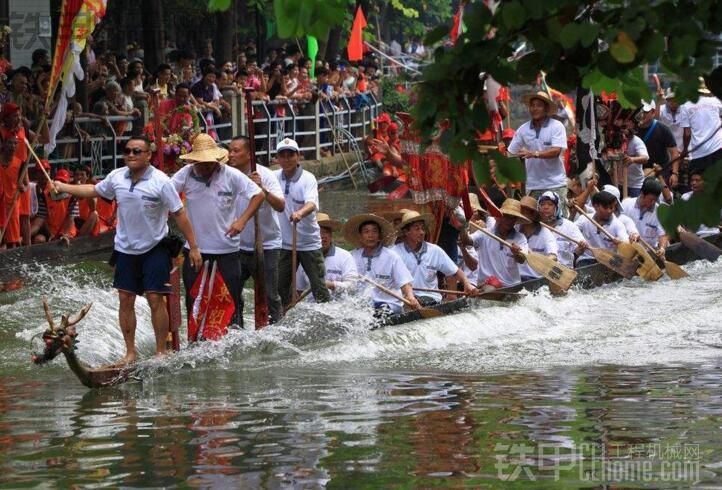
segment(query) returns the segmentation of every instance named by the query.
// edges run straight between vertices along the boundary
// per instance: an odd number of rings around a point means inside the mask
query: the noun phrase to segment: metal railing
[[[333,153],[340,151],[356,151],[366,136],[373,134],[373,121],[381,112],[381,102],[369,92],[351,97],[338,97],[331,101],[320,101],[310,102],[287,100],[253,101],[256,154],[261,163],[270,164],[275,156],[277,143],[285,137],[290,137],[297,141],[305,160],[319,160],[324,150]],[[148,120],[149,115],[146,108],[140,117],[117,116],[78,117],[66,126],[65,133],[58,136],[56,149],[49,160],[52,166],[90,166],[94,175],[101,176],[122,165],[119,155],[126,141],[133,135],[139,134]],[[215,133],[220,142],[227,145],[234,135],[248,134],[244,95],[233,92],[224,94],[224,98],[231,106],[230,115],[210,122],[199,112],[201,131]],[[133,123],[132,131],[122,126]]]

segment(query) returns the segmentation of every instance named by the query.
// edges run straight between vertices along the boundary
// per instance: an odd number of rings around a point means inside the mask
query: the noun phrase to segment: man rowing
[[[608,184],[603,186],[602,190],[611,194],[615,197],[615,208],[614,213],[617,218],[623,224],[629,238],[629,242],[635,242],[639,240],[640,233],[636,223],[631,217],[622,212],[622,201],[620,200],[621,194],[619,188],[610,184]],[[583,216],[579,216],[577,223],[586,220]]]
[[[114,170],[103,180],[97,184],[72,185],[55,181],[55,185],[59,192],[66,192],[81,198],[100,197],[110,200],[116,199],[118,207],[118,223],[116,228],[114,257],[115,269],[113,285],[119,292],[119,321],[126,347],[126,354],[117,365],[132,363],[136,360],[135,338],[136,322],[135,305],[136,295],[145,295],[151,310],[151,319],[156,339],[156,355],[165,355],[169,321],[163,297],[171,292],[170,279],[171,259],[169,251],[161,242],[168,232],[168,212],[172,213],[179,228],[189,243],[189,262],[192,267],[199,268],[202,260],[192,227],[179,196],[168,176],[150,164],[151,151],[149,141],[139,137],[132,137],[126,144],[124,151],[125,167]]]
[[[209,261],[209,268],[215,262],[236,307],[232,323],[242,326],[242,297],[243,283],[241,279],[240,244],[240,234],[247,226],[250,219],[264,200],[262,190],[240,171],[224,163],[228,156],[228,151],[219,147],[210,135],[199,133],[192,142],[192,151],[179,157],[188,164],[174,174],[171,180],[177,193],[184,193],[188,217],[196,234],[198,245],[203,261]],[[189,262],[190,250],[187,243],[184,249],[183,280],[186,292],[185,300],[188,317],[192,314],[194,299],[190,293],[199,273]],[[248,203],[242,210],[238,205],[240,199]]]
[[[689,185],[691,190],[681,196],[682,200],[686,201],[690,200],[693,196],[701,196],[704,191],[704,186],[705,186],[703,174],[705,170],[697,168],[690,171]],[[722,220],[722,209],[720,215],[720,220],[717,224],[717,226],[708,226],[702,223],[695,232],[698,236],[703,237],[714,235],[720,232],[720,223]]]
[[[403,216],[398,227],[402,241],[394,246],[392,250],[397,253],[413,277],[413,287],[427,289],[439,289],[439,281],[436,273],[441,273],[447,279],[456,279],[453,283],[445,284],[444,289],[456,289],[456,281],[462,284],[464,292],[470,295],[476,294],[477,290],[464,273],[444,251],[438,246],[425,240],[426,234],[434,219],[431,214],[421,214],[416,211],[407,211]],[[415,293],[420,305],[427,306],[440,303],[443,297],[439,292],[420,291]]]
[[[659,257],[664,257],[665,252],[669,239],[665,231],[659,221],[657,214],[659,197],[662,193],[662,184],[653,177],[647,177],[644,181],[641,190],[640,196],[636,198],[632,197],[625,199],[621,204],[622,212],[633,220],[639,233],[639,237],[653,247]]]
[[[414,294],[412,287],[413,278],[401,259],[393,250],[386,248],[391,242],[395,236],[393,227],[389,222],[378,216],[371,214],[363,214],[354,216],[346,222],[343,228],[345,241],[357,247],[351,253],[359,274],[366,277],[405,299],[415,309],[422,308]],[[386,293],[377,287],[373,287],[372,296],[373,306],[379,315],[398,313],[403,312],[403,303],[397,298]]]
[[[302,168],[299,162],[300,156],[297,142],[289,138],[285,138],[277,145],[277,157],[281,169],[276,171],[276,176],[284,192],[285,200],[285,209],[279,217],[282,235],[282,247],[278,269],[279,291],[283,307],[286,308],[291,302],[291,289],[296,286],[292,282],[292,255],[296,254],[299,262],[309,279],[313,295],[317,302],[326,302],[330,300],[330,294],[325,284],[325,274],[324,259],[321,249],[320,229],[316,217],[319,206],[318,186],[315,176]]]
[[[560,197],[553,191],[546,191],[539,198],[538,204],[539,210],[540,220],[550,226],[580,243],[580,246],[564,238],[560,235],[556,234],[557,246],[557,257],[560,263],[565,266],[570,268],[574,268],[575,257],[582,254],[586,246],[586,242],[578,226],[574,223],[561,215],[561,211],[558,205],[560,201]]]
[[[519,229],[527,240],[529,251],[538,253],[546,256],[554,260],[558,260],[558,245],[554,234],[549,230],[540,225],[540,214],[538,210],[538,202],[534,197],[528,196],[524,196],[520,201],[522,214],[526,217],[529,222],[520,224]],[[518,266],[522,282],[543,277],[525,262]]]
[[[609,238],[606,234],[599,230],[595,224],[585,217],[580,217],[578,224],[583,236],[590,246],[615,251],[618,245],[623,242],[628,242],[629,238],[626,229],[620,220],[615,217],[615,208],[617,204],[617,200],[615,196],[605,190],[592,195],[592,205],[595,211],[593,219],[611,234],[613,238]],[[595,262],[591,251],[587,249],[577,262],[577,267],[590,264]]]
[[[240,235],[240,247],[241,281],[243,285],[250,278],[255,274],[256,265],[255,250],[255,225],[254,220],[258,219],[261,237],[263,241],[263,259],[265,287],[270,319],[270,323],[277,323],[283,315],[280,296],[278,290],[278,265],[282,242],[279,220],[279,213],[284,211],[285,205],[284,195],[277,178],[273,171],[263,165],[256,165],[256,172],[251,172],[251,163],[250,140],[245,136],[236,136],[231,141],[229,147],[229,164],[249,177],[264,192],[264,200],[255,217],[252,217]],[[245,197],[241,196],[238,205],[239,210],[245,209],[249,202]]]
[[[480,285],[494,277],[505,287],[512,286],[520,283],[521,279],[518,264],[523,264],[526,260],[524,254],[528,252],[528,243],[526,237],[514,227],[519,223],[529,223],[528,219],[522,214],[519,200],[506,199],[500,209],[502,216],[494,221],[494,225],[489,229],[497,236],[511,243],[511,248],[502,245],[489,236],[479,231],[469,236],[466,231],[462,231],[461,240],[464,245],[473,245],[477,252],[478,258],[477,280]]]
[[[354,259],[350,252],[336,245],[333,240],[333,233],[342,229],[343,225],[338,221],[332,219],[326,213],[317,213],[317,219],[320,229],[321,247],[324,258],[325,268],[325,283],[332,296],[337,297],[341,294],[349,291],[355,284],[358,275]],[[303,291],[311,286],[306,273],[301,269],[298,274],[296,287],[298,291]]]

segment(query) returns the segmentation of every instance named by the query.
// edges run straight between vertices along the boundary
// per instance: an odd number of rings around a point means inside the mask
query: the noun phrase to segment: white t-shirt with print
[[[351,251],[358,273],[368,278],[401,296],[401,286],[412,283],[413,278],[401,259],[393,250],[381,246],[370,256],[365,256],[363,247]],[[396,298],[385,293],[378,288],[366,283],[362,283],[368,287],[364,290],[371,296],[373,303],[384,303],[389,305],[394,313],[402,312],[404,304]]]
[[[285,208],[279,217],[279,221],[282,237],[282,248],[286,250],[292,250],[292,225],[290,221],[291,215],[300,209],[307,203],[312,202],[316,209],[297,223],[297,251],[309,251],[321,249],[320,228],[317,222],[316,214],[319,210],[319,199],[317,182],[314,175],[304,169],[299,165],[294,175],[287,180],[282,169],[276,170],[275,174],[285,198]]]
[[[523,124],[517,131],[508,148],[509,153],[516,155],[524,148],[533,151],[544,151],[553,147],[561,148],[560,156],[548,159],[534,158],[525,159],[526,175],[526,191],[553,189],[565,186],[567,177],[563,161],[564,151],[567,147],[567,135],[563,124],[555,119],[547,118],[539,129],[535,128],[530,121]]]
[[[395,245],[392,249],[398,254],[413,277],[413,287],[438,289],[437,272],[441,272],[444,276],[451,276],[457,273],[459,269],[457,266],[439,246],[424,241],[418,253],[408,249],[405,243],[402,242]],[[442,294],[433,292],[421,291],[413,293],[417,296],[425,296],[431,298],[435,301],[440,302],[442,298]]]
[[[479,264],[477,271],[477,280],[479,284],[483,283],[488,277],[494,276],[498,278],[505,287],[515,285],[521,282],[518,264],[509,248],[480,231],[476,231],[471,237],[474,246],[477,252]],[[514,229],[513,234],[506,238],[507,242],[514,243],[518,245],[523,252],[528,252],[528,245],[526,237],[521,233]],[[496,228],[492,230],[496,235]]]
[[[277,250],[281,248],[282,241],[281,236],[281,230],[279,220],[279,213],[275,211],[266,199],[258,210],[257,216],[259,217],[260,233],[263,239],[263,246],[264,250]],[[257,165],[256,170],[260,176],[262,186],[268,193],[283,198],[283,193],[275,173],[267,167],[261,165]],[[249,220],[248,224],[244,229],[240,235],[240,250],[251,252],[255,250],[255,216]],[[243,212],[248,206],[249,201],[245,198],[241,198],[238,203],[239,210]]]
[[[356,285],[355,275],[357,276],[356,264],[350,252],[332,244],[324,259],[325,265],[325,280],[335,282],[335,289],[329,290],[334,298],[351,289]],[[298,291],[302,291],[310,287],[310,282],[303,268],[299,265],[297,273],[296,287]]]
[[[658,219],[657,212],[659,205],[655,203],[654,208],[645,212],[641,212],[639,205],[639,198],[630,198],[625,199],[622,203],[622,208],[623,216],[626,216],[634,222],[637,231],[643,239],[649,243],[652,247],[657,248],[659,239],[665,235],[666,233]]]
[[[591,247],[607,249],[607,250],[616,251],[616,246],[612,240],[604,233],[600,230],[588,219],[582,218],[578,225],[582,234],[587,242]],[[605,223],[601,223],[600,221],[595,219],[600,224],[613,236],[623,242],[628,242],[629,238],[628,234],[623,224],[616,216],[612,215],[609,221]],[[593,254],[587,249],[580,258],[583,259],[594,259]]]
[[[691,139],[689,145],[689,156],[691,160],[702,158],[722,148],[722,129],[719,129],[721,124],[722,102],[714,96],[700,96],[696,103],[686,102],[681,106],[679,119],[682,128],[691,128]]]
[[[527,237],[528,248],[530,252],[538,253],[547,256],[552,254],[558,257],[559,249],[555,234],[546,228],[540,226],[533,234]],[[543,277],[538,272],[531,268],[527,262],[518,265],[519,271],[521,277],[527,277],[536,278]]]

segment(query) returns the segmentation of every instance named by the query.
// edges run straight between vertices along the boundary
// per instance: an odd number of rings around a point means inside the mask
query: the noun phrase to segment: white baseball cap
[[[276,148],[276,152],[280,152],[284,150],[291,150],[297,153],[300,152],[298,144],[294,139],[286,138],[279,142]]]
[[[644,112],[648,112],[653,110],[656,109],[656,104],[654,100],[653,100],[649,102],[642,100],[642,111]]]
[[[611,194],[616,198],[618,204],[617,211],[616,209],[618,215],[621,211],[621,207],[622,207],[620,199],[621,194],[619,189],[616,186],[608,184],[603,186],[602,191],[605,191]]]

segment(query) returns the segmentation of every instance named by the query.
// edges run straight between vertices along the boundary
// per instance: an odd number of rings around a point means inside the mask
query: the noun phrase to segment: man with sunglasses
[[[315,176],[301,167],[299,163],[300,156],[297,142],[289,138],[285,138],[277,145],[277,158],[281,169],[276,171],[276,176],[284,192],[285,208],[279,217],[282,237],[282,244],[278,270],[279,292],[284,309],[291,303],[291,288],[296,286],[291,282],[293,245],[295,242],[297,258],[308,278],[312,293],[317,302],[330,302],[330,294],[325,283],[325,267],[321,244],[320,231],[316,216],[319,206],[318,186]],[[297,235],[294,240],[294,229]]]
[[[135,306],[136,295],[145,295],[151,310],[151,317],[156,339],[156,356],[165,355],[169,321],[164,299],[171,289],[169,284],[171,263],[170,253],[161,243],[168,233],[168,212],[172,213],[179,228],[187,240],[190,248],[189,256],[190,264],[197,269],[201,266],[202,259],[191,225],[179,196],[168,176],[150,164],[150,143],[141,137],[133,137],[128,141],[124,150],[125,167],[118,168],[97,184],[73,185],[55,181],[56,190],[82,198],[101,197],[108,200],[116,199],[118,221],[116,230],[114,251],[115,269],[113,285],[119,292],[119,321],[126,346],[126,356],[115,365],[125,365],[136,361],[135,338],[136,323]]]

